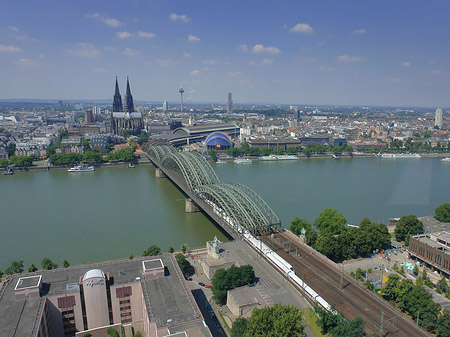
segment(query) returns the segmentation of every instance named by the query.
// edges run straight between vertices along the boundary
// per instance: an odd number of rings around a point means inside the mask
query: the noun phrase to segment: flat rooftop
[[[418,219],[423,223],[424,227],[424,233],[432,233],[446,231],[450,231],[450,223],[446,223],[438,221],[434,217],[430,216],[427,216],[423,217],[419,217]]]
[[[152,259],[154,260],[149,260],[143,261],[143,263],[145,270],[149,270],[159,268],[165,267],[164,266],[161,259]]]
[[[158,328],[165,327],[170,328],[180,323],[181,330],[184,324],[193,321],[193,327],[203,330],[203,318],[177,265],[174,257],[170,254],[165,254],[157,257],[156,261],[161,260],[169,274],[163,278],[154,280],[145,280],[142,276],[142,262],[149,260],[149,257],[144,257],[63,268],[46,271],[42,270],[32,273],[24,273],[6,277],[0,287],[0,337],[23,336],[30,336],[37,324],[44,300],[45,295],[62,295],[77,292],[79,278],[92,269],[101,269],[104,273],[108,273],[112,281],[111,286],[134,282],[141,282],[148,308],[148,314],[151,320],[157,322]],[[42,274],[42,281],[41,297],[32,299],[16,300],[14,292],[15,287],[21,278],[26,280],[21,286],[25,284],[36,284],[36,279]],[[207,331],[204,336],[209,336]]]
[[[40,283],[41,279],[41,276],[39,275],[35,275],[37,276],[25,277],[19,278],[16,285],[15,289],[18,290],[34,287],[38,287]]]

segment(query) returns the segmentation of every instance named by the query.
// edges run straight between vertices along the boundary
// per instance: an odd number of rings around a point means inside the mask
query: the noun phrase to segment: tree
[[[4,159],[1,159],[0,157],[0,167],[4,167],[8,166],[9,163],[8,160]]]
[[[23,166],[28,167],[26,166],[31,166],[33,163],[34,156],[11,156],[10,159],[10,164],[17,166]]]
[[[293,306],[276,303],[273,307],[266,307],[262,309],[256,308],[253,310],[252,315],[248,321],[246,331],[244,335],[246,337],[295,337],[303,335],[305,326],[302,323],[302,315],[299,309]]]
[[[307,220],[298,218],[299,217],[295,217],[291,222],[290,227],[289,225],[289,230],[293,232],[297,236],[301,234],[302,229],[304,229],[306,231],[310,229],[311,229],[311,225]]]
[[[408,215],[406,216],[402,216],[397,223],[395,231],[396,239],[400,241],[405,241],[406,244],[409,244],[409,240],[410,236],[420,234],[424,231],[422,222],[414,215]]]
[[[117,331],[114,328],[110,327],[107,330],[107,334],[112,337],[119,337],[119,335]]]
[[[168,252],[172,254],[173,252],[174,254],[174,248],[173,247],[169,247],[169,248]]]
[[[321,233],[339,234],[345,231],[345,226],[346,220],[345,216],[340,213],[336,210],[328,208],[325,208],[320,214],[318,218],[314,221],[314,225],[319,229]]]
[[[416,263],[413,269],[413,273],[416,277],[417,276],[419,272],[419,268],[417,264]]]
[[[254,271],[252,266],[248,265],[237,267],[233,265],[228,270],[222,269],[218,269],[214,274],[212,281],[212,292],[215,299],[217,303],[225,304],[227,296],[227,291],[244,285],[253,282],[255,276]]]
[[[8,275],[16,274],[18,273],[22,273],[24,270],[23,264],[23,260],[18,261],[14,260],[11,263],[11,265],[5,269],[5,273]]]
[[[184,255],[188,249],[188,245],[187,244],[183,244],[181,247],[181,250]]]
[[[28,272],[34,272],[38,270],[38,269],[34,264],[30,264],[32,265],[28,268]]]
[[[99,153],[92,150],[87,150],[83,156],[83,161],[85,162],[92,163],[97,162],[101,162],[103,161],[102,154]]]
[[[44,270],[49,270],[54,269],[58,267],[58,265],[56,264],[50,259],[46,257],[45,257],[41,259],[41,264]]]
[[[144,131],[142,131],[138,136],[138,140],[139,144],[142,144],[147,141],[148,137],[148,133]]]
[[[178,253],[175,257],[178,264],[180,268],[184,275],[190,275],[193,268],[189,261],[185,258],[184,254],[180,253]]]
[[[248,321],[246,318],[242,317],[238,317],[233,323],[231,331],[231,337],[243,337],[246,331],[247,327]]]
[[[84,333],[80,336],[83,337],[92,337],[92,334],[88,333]]]
[[[340,260],[342,256],[341,248],[338,241],[338,239],[331,234],[327,233],[322,235],[322,234],[318,237],[316,242],[314,248],[335,262]]]
[[[154,245],[151,245],[153,246],[149,246],[143,253],[143,256],[152,256],[161,255],[161,250],[158,246]]]
[[[63,268],[68,268],[70,266],[69,262],[65,259],[63,262]]]
[[[437,326],[436,332],[438,337],[446,337],[450,336],[450,310],[444,309],[439,317],[438,317],[436,326]]]
[[[90,142],[87,139],[83,138],[81,140],[81,144],[86,152],[88,150],[91,148]]]
[[[211,149],[208,151],[208,155],[212,158],[216,158],[217,156],[217,150],[213,149]]]
[[[398,296],[398,288],[399,284],[400,276],[394,273],[390,274],[389,273],[388,279],[383,290],[384,294],[384,297],[389,301],[394,302],[397,300]]]
[[[123,136],[126,140],[127,139],[131,136],[131,131],[129,130],[124,130]]]
[[[447,281],[444,275],[443,274],[441,278],[438,282],[437,286],[437,290],[441,292],[446,293],[449,291],[449,286]]]
[[[450,222],[450,203],[444,203],[436,208],[435,211],[435,215],[434,217],[438,220],[442,222]]]
[[[10,158],[15,155],[14,154],[16,149],[16,144],[14,143],[10,143],[8,146],[7,150],[8,156],[8,158]]]

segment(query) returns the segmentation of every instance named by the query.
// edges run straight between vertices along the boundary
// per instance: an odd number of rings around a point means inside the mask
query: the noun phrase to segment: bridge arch
[[[158,164],[161,163],[162,160],[165,155],[169,153],[177,153],[177,150],[172,146],[168,145],[164,145],[152,146],[151,145],[144,149],[150,157],[152,157],[156,160]]]
[[[252,190],[246,186],[239,184],[217,184],[213,185],[203,185],[198,187],[196,193],[199,197],[217,207],[214,211],[225,214],[219,214],[228,218],[230,226],[235,227],[237,224],[255,234],[260,230],[270,234],[271,228],[277,228],[281,226],[280,220],[264,200]]]
[[[164,155],[160,162],[162,167],[176,171],[182,174],[190,190],[195,192],[196,188],[199,186],[207,184],[218,184],[219,180],[213,169],[203,156],[197,152],[185,152],[181,153],[175,152],[171,152]]]

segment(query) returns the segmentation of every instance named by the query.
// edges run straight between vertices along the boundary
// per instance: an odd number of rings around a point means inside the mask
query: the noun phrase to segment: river
[[[172,246],[177,250],[186,242],[190,248],[203,247],[206,241],[217,235],[220,240],[227,239],[203,213],[187,214],[184,210],[184,196],[166,179],[155,179],[153,166],[145,165],[130,169],[123,167],[100,168],[90,173],[69,173],[65,170],[17,172],[12,176],[0,176],[0,270],[4,271],[13,259],[23,260],[26,268],[32,263],[40,267],[40,258],[47,256],[60,265],[65,258],[72,264],[94,262],[140,255],[146,247],[156,243],[165,252]],[[212,164],[221,182],[245,184],[257,192],[270,206],[280,218],[284,227],[288,227],[291,219],[297,216],[313,221],[325,207],[334,208],[343,213],[349,223],[358,224],[365,216],[374,221],[387,223],[389,218],[410,214],[421,216],[434,214],[434,208],[445,202],[450,202],[450,163],[443,163],[437,158],[403,159],[349,158],[336,160],[330,159],[303,159],[295,161],[263,162],[254,161],[252,165]]]

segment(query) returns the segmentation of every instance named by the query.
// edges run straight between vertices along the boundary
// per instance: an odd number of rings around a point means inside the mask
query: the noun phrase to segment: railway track
[[[302,279],[324,299],[329,303],[335,305],[336,309],[342,312],[347,318],[352,319],[356,317],[360,317],[364,320],[366,333],[374,333],[384,336],[415,337],[430,336],[427,332],[415,326],[415,324],[390,304],[375,294],[364,288],[364,286],[344,273],[343,284],[343,290],[340,289],[341,283],[341,274],[340,270],[331,264],[322,257],[318,256],[302,244],[293,241],[293,238],[284,233],[275,234],[275,241],[268,237],[263,237],[263,241],[277,253],[293,266],[297,276]],[[291,241],[291,252],[296,252],[300,257],[294,256],[287,252],[278,242],[286,242]],[[383,333],[381,334],[380,327],[383,318]]]

